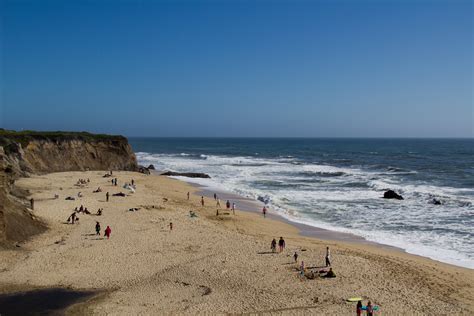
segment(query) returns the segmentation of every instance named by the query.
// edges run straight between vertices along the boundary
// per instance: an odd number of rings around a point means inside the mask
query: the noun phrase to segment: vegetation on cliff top
[[[6,130],[0,128],[0,146],[10,145],[11,141],[18,143],[25,147],[30,141],[35,140],[63,141],[66,140],[78,140],[94,142],[101,141],[123,141],[127,139],[123,136],[117,135],[95,134],[84,132],[76,132],[54,131],[36,131],[26,130],[22,131]]]

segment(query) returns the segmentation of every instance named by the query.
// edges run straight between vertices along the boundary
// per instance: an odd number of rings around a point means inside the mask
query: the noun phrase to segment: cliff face
[[[0,129],[0,244],[6,245],[23,240],[33,234],[41,232],[45,229],[45,225],[35,219],[28,209],[25,197],[19,197],[11,194],[14,189],[14,180],[19,177],[33,174],[67,171],[102,170],[123,170],[134,171],[138,170],[136,158],[126,138],[122,136],[97,135],[86,133],[54,132],[21,132],[7,131]]]
[[[14,182],[13,177],[13,172],[9,169],[5,170],[5,154],[3,148],[0,146],[0,246],[10,246],[17,242],[27,239],[30,236],[44,231],[46,227],[43,223],[35,219],[32,213],[26,208],[26,199],[15,196],[9,193],[12,191]]]
[[[28,173],[45,173],[65,171],[104,170],[123,170],[134,171],[138,169],[136,158],[126,138],[121,136],[96,135],[85,133],[32,133],[26,133],[5,135],[0,134],[0,146],[4,146],[6,165],[12,169],[17,174],[24,176]]]

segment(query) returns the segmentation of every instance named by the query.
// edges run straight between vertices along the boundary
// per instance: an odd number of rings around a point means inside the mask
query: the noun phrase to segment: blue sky
[[[82,130],[137,136],[362,137],[474,137],[473,82],[473,5],[471,1],[337,1],[47,1],[1,0],[0,126],[11,129]]]

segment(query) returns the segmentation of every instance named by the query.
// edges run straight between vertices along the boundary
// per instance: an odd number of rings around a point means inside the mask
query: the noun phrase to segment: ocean
[[[355,234],[368,240],[401,248],[408,252],[459,266],[474,268],[474,139],[365,139],[251,138],[129,138],[130,142],[141,165],[155,164],[156,169],[184,172],[203,172],[210,175],[212,179],[185,179],[208,187],[228,191],[268,203],[273,211],[291,221],[331,230]],[[391,189],[404,196],[404,201],[382,199],[384,191]]]

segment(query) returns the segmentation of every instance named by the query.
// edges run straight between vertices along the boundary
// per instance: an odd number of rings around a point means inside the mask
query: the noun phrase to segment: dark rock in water
[[[184,173],[168,171],[163,173],[160,175],[169,176],[180,176],[194,178],[211,178],[208,174],[202,173],[191,173],[193,172],[188,173]]]
[[[457,204],[461,207],[468,207],[472,206],[472,203],[467,201],[462,201]]]
[[[150,170],[147,168],[143,166],[138,166],[138,172],[149,175],[150,174]]]
[[[441,201],[435,198],[431,200],[431,204],[436,205],[441,205],[442,203]]]
[[[403,200],[403,197],[392,190],[389,190],[385,192],[383,197],[387,199],[394,199]]]
[[[257,199],[258,200],[264,203],[265,204],[269,204],[271,200],[271,198],[267,195],[263,196],[258,196]]]
[[[153,164],[150,164],[147,169],[151,170],[155,170],[155,168]]]

